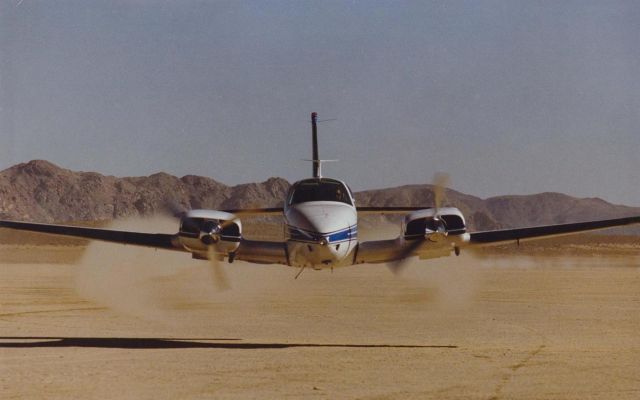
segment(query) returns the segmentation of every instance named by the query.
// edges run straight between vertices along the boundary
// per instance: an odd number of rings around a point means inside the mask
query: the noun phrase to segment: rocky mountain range
[[[107,176],[94,172],[75,172],[42,160],[35,160],[17,165],[0,172],[0,218],[39,222],[100,221],[131,217],[146,217],[162,214],[175,214],[180,211],[198,208],[218,209],[268,207],[280,206],[290,186],[289,182],[281,178],[271,178],[264,182],[229,186],[207,177],[188,175],[180,178],[161,172],[145,177],[121,177]],[[599,198],[577,198],[558,193],[542,193],[533,195],[501,196],[485,199],[447,189],[446,204],[460,208],[465,215],[470,229],[481,230],[619,217],[640,214],[640,208],[611,204]],[[356,203],[361,206],[429,206],[433,204],[433,189],[431,185],[409,185],[392,188],[356,192]]]

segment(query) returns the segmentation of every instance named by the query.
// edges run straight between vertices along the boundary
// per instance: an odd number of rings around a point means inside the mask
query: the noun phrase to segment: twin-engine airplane
[[[322,161],[318,154],[317,129],[317,113],[311,113],[313,152],[313,177],[296,182],[291,187],[285,200],[283,209],[223,210],[190,210],[181,218],[179,230],[176,234],[156,234],[0,220],[0,228],[4,228],[78,237],[132,245],[188,252],[196,259],[212,260],[218,277],[222,272],[217,262],[225,259],[230,263],[237,260],[260,264],[279,264],[299,268],[298,275],[306,266],[318,270],[369,263],[389,263],[393,271],[399,270],[407,258],[415,256],[426,259],[458,254],[462,248],[497,243],[535,239],[640,223],[640,216],[565,224],[475,232],[468,232],[463,214],[455,207],[442,207],[443,179],[437,179],[434,207],[356,207],[352,191],[343,181],[322,177],[321,170]],[[357,214],[405,214],[398,238],[389,240],[358,241]],[[241,218],[250,215],[281,215],[284,219],[286,235],[284,241],[260,241],[243,238]]]

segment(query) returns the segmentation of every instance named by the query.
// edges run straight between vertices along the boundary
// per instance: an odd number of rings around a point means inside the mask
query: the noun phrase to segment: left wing
[[[184,247],[180,245],[177,235],[168,234],[132,232],[72,226],[22,222],[4,220],[0,220],[0,228],[5,228],[17,230],[36,232],[98,240],[103,241],[117,243],[172,250],[185,251]]]
[[[400,237],[392,240],[385,240],[369,241],[360,243],[354,260],[354,264],[367,263],[378,263],[399,261],[412,256],[417,256],[421,259],[437,258],[450,255],[455,247],[494,245],[517,241],[534,240],[598,230],[636,224],[640,224],[640,216],[623,218],[531,227],[477,232],[460,235],[451,235],[432,241],[425,238],[414,240],[404,240]]]
[[[550,225],[533,227],[509,229],[498,230],[470,233],[469,245],[488,245],[516,241],[541,239],[550,237],[559,236],[629,225],[640,223],[640,216],[622,218],[564,224]]]

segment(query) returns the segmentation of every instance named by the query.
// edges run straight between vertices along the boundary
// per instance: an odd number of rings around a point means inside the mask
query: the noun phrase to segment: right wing
[[[239,246],[235,253],[234,259],[259,264],[275,264],[290,265],[289,260],[287,247],[285,242],[250,240],[242,238]],[[237,216],[240,218],[248,216],[253,217],[272,216],[283,215],[283,207],[275,207],[273,208],[237,209],[228,209],[223,211]]]
[[[167,234],[134,232],[72,226],[23,222],[4,220],[0,220],[0,228],[4,228],[16,230],[75,237],[117,243],[172,250],[185,251],[184,247],[180,245],[177,235]]]
[[[0,228],[74,237],[129,245],[188,252],[181,243],[177,234],[148,233],[124,231],[73,226],[0,220]],[[272,242],[241,239],[240,245],[236,253],[235,259],[262,264],[289,264],[287,249],[285,242]]]

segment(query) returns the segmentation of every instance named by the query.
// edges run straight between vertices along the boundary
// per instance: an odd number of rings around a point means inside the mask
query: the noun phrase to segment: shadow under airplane
[[[316,347],[343,348],[448,348],[452,349],[459,347],[454,345],[404,345],[382,344],[350,344],[320,343],[241,343],[241,339],[231,338],[123,338],[98,337],[0,337],[0,348],[44,348],[67,347],[103,348],[126,349],[165,349],[178,348],[187,349],[191,348],[212,349],[283,349],[301,347],[311,348]]]

